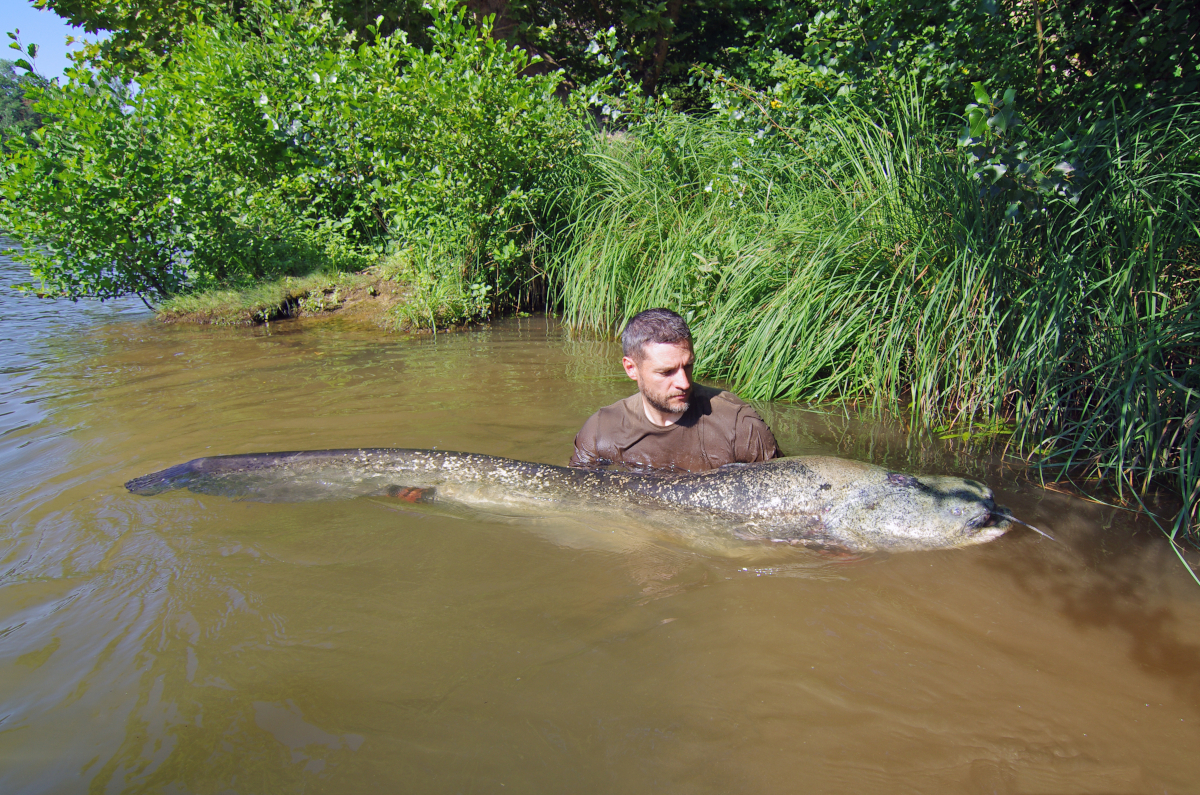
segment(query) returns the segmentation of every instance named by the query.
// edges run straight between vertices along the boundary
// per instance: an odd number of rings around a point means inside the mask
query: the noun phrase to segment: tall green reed
[[[1044,236],[1039,278],[1020,294],[1027,308],[1010,321],[1017,327],[1008,380],[1015,393],[1013,413],[1023,420],[1017,441],[1042,449],[1041,466],[1110,484],[1136,499],[1154,482],[1170,483],[1185,504],[1170,532],[1175,537],[1196,529],[1200,476],[1197,410],[1200,406],[1200,217],[1200,112],[1188,105],[1117,119],[1090,132],[1083,143],[1091,152],[1092,184],[1079,210],[1059,213]]]

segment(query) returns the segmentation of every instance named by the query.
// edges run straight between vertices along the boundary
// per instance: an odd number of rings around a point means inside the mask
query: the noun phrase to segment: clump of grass
[[[407,285],[410,289],[405,301],[395,306],[390,313],[393,322],[401,331],[429,330],[436,334],[438,330],[486,320],[491,314],[491,285],[484,283],[468,283],[466,263],[459,265],[446,253],[434,247],[421,251],[406,249],[385,258],[378,267],[388,277]]]
[[[1136,497],[1154,483],[1171,486],[1184,502],[1173,533],[1196,529],[1200,475],[1200,304],[1199,165],[1200,106],[1113,118],[1084,133],[1077,150],[1088,153],[1086,186],[1078,203],[1048,197],[1028,220],[1014,222],[972,175],[945,124],[926,117],[919,92],[899,90],[885,112],[832,106],[785,139],[759,144],[723,120],[666,114],[618,139],[597,135],[589,155],[590,169],[572,208],[571,233],[554,266],[558,302],[570,323],[608,334],[639,310],[659,304],[680,310],[691,322],[704,375],[728,381],[747,397],[850,401],[879,410],[907,412],[916,426],[947,429],[1011,428],[1010,447],[1053,477],[1085,478]]]
[[[1173,539],[1197,531],[1200,475],[1200,237],[1197,225],[1200,220],[1200,107],[1186,104],[1160,113],[1116,118],[1085,142],[1095,152],[1091,160],[1092,183],[1080,207],[1062,207],[1043,227],[1026,237],[1009,272],[1014,298],[1004,315],[1006,410],[1021,421],[1015,443],[1038,451],[1037,464],[1054,475],[1090,478],[1136,500],[1155,482],[1172,487],[1183,505],[1169,531]]]

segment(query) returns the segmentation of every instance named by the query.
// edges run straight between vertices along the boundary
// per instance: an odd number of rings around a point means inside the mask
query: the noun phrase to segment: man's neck
[[[639,394],[644,414],[649,421],[654,425],[660,427],[668,427],[676,424],[683,415],[682,413],[675,414],[662,411],[649,404],[644,395]]]

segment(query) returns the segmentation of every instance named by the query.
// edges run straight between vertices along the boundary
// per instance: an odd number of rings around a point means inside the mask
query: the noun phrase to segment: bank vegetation
[[[578,4],[502,6],[500,18],[473,14],[470,5],[396,9],[373,20],[318,3],[202,7],[87,49],[65,81],[28,81],[23,93],[42,126],[5,138],[0,224],[23,243],[35,290],[69,298],[139,294],[179,317],[216,317],[235,290],[250,321],[386,293],[385,322],[400,328],[446,328],[513,312],[551,308],[577,328],[608,335],[643,307],[673,306],[692,322],[705,377],[726,381],[750,398],[846,402],[911,418],[914,429],[1001,443],[1045,474],[1137,504],[1151,487],[1172,489],[1183,507],[1163,528],[1176,540],[1195,533],[1200,505],[1200,113],[1195,19],[1185,3],[1169,3],[1143,11],[1118,3],[842,4],[741,4],[711,5]]]

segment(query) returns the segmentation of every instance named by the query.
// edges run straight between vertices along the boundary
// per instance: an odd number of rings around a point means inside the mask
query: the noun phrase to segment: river
[[[902,434],[885,426],[785,405],[759,406],[788,454],[831,453],[995,480],[1000,502],[1059,539],[1055,544],[1023,529],[979,548],[837,560],[791,549],[736,556],[708,555],[637,532],[616,533],[588,517],[535,521],[412,508],[380,499],[268,506],[182,492],[136,498],[121,487],[127,479],[203,455],[354,446],[437,447],[563,464],[575,431],[592,410],[631,392],[611,344],[574,340],[551,319],[513,319],[480,331],[405,339],[326,321],[231,329],[159,325],[136,300],[98,305],[41,301],[3,289],[0,299],[0,787],[3,793],[794,793],[1184,793],[1200,791],[1200,592],[1155,531],[1123,512],[1040,488],[950,446],[928,458],[907,458]],[[16,264],[1,260],[0,284],[21,280]]]

